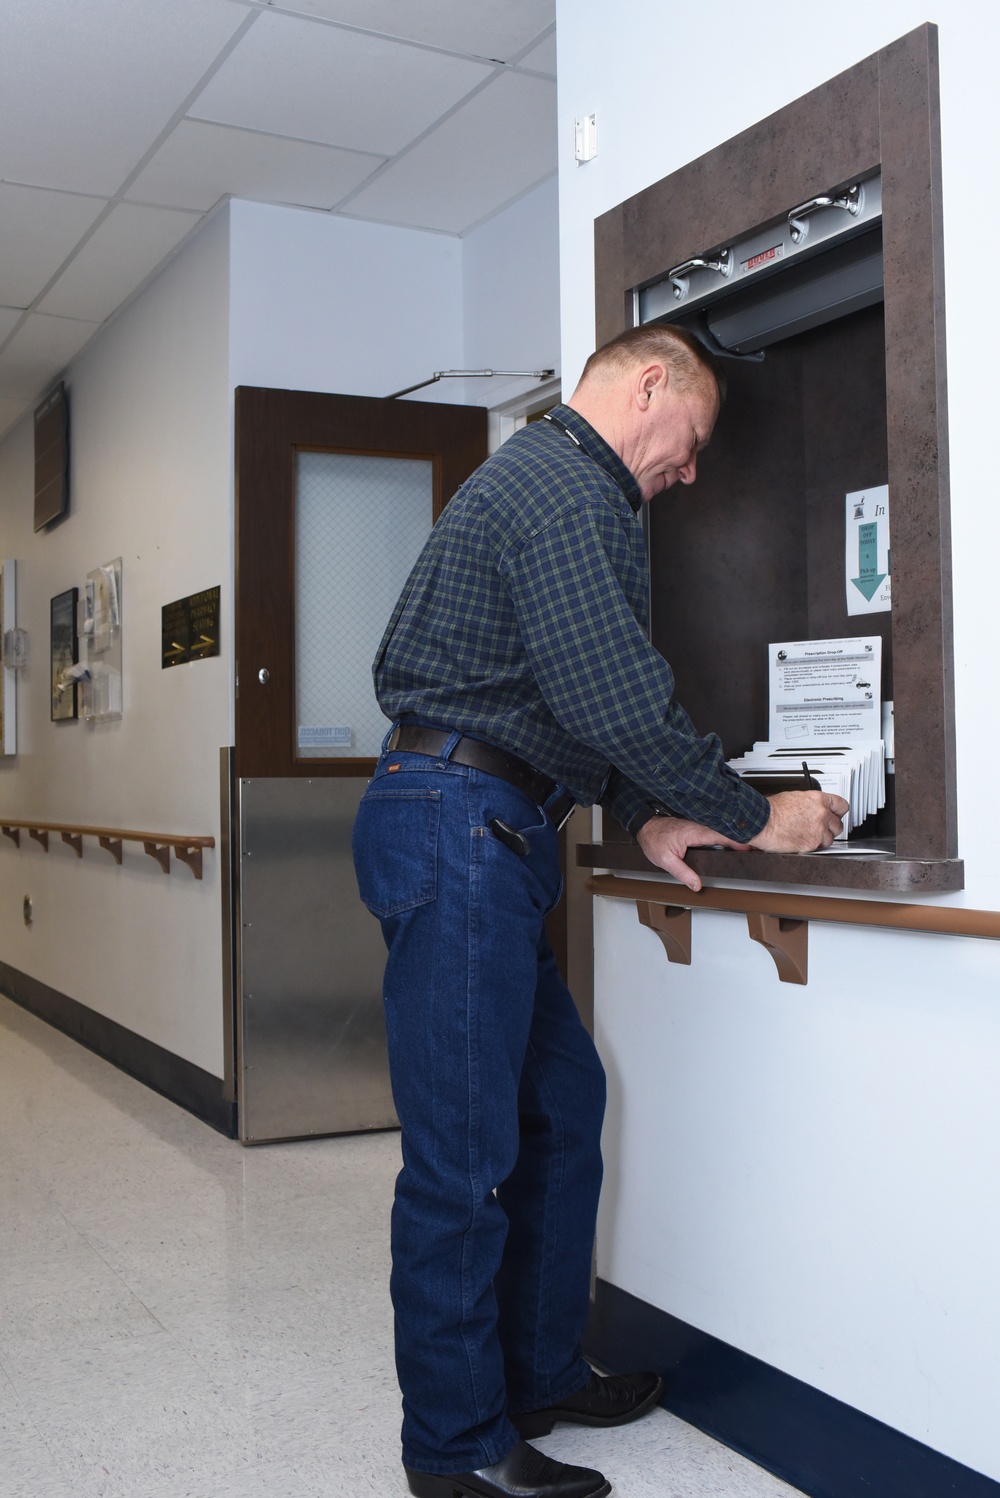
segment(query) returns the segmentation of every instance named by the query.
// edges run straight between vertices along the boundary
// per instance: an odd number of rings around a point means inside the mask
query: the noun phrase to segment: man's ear
[[[669,382],[669,374],[665,365],[657,362],[643,368],[636,383],[636,392],[637,402],[642,410],[648,409],[651,401],[657,392],[661,392],[666,389]]]

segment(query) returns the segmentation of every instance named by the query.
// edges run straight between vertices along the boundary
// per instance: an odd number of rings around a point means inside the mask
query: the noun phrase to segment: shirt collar
[[[642,494],[636,479],[618,455],[585,418],[568,406],[558,405],[548,414],[552,419],[552,424],[562,428],[574,439],[584,453],[605,470],[620,489],[634,512],[638,514],[642,505]]]

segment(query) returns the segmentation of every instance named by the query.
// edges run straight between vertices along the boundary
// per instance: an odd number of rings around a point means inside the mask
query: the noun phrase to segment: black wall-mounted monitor
[[[35,468],[34,501],[34,530],[38,532],[65,513],[68,503],[68,405],[64,383],[60,382],[34,412],[34,446]]]

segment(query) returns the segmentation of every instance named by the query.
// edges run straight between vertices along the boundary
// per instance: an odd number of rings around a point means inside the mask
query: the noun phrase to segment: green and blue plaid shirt
[[[548,420],[531,423],[513,436],[464,483],[435,526],[392,614],[373,668],[377,697],[385,715],[459,730],[512,752],[566,787],[582,805],[599,801],[632,831],[652,814],[651,800],[742,842],[762,830],[768,818],[768,802],[727,768],[718,736],[699,737],[683,708],[674,701],[672,669],[647,639],[648,564],[638,515],[642,497],[632,473],[583,417],[560,405]]]

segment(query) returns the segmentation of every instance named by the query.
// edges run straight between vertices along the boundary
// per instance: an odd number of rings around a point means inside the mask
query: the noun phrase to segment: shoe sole
[[[658,1404],[666,1386],[662,1378],[655,1389],[635,1408],[619,1416],[605,1417],[572,1411],[543,1411],[508,1416],[522,1438],[528,1440],[551,1433],[556,1423],[563,1422],[602,1428],[609,1428],[624,1425],[642,1417]]]
[[[411,1493],[416,1498],[494,1498],[497,1493],[495,1486],[484,1488],[478,1485],[473,1486],[447,1475],[426,1474],[408,1470],[406,1474]],[[580,1498],[608,1498],[612,1491],[612,1484],[605,1479],[600,1485],[581,1495]],[[535,1493],[542,1491],[536,1488]]]

